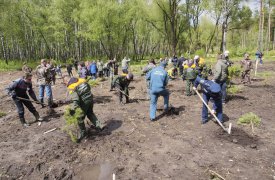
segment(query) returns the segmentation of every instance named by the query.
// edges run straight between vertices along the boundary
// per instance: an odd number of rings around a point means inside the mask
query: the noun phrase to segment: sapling
[[[247,113],[241,116],[238,121],[238,124],[247,124],[251,125],[252,132],[254,135],[254,126],[258,126],[260,124],[261,120],[257,115],[252,112],[248,112],[250,113]]]

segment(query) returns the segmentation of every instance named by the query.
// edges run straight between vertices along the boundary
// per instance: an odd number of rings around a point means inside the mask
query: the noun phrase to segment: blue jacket
[[[203,79],[199,77],[197,77],[194,83],[194,87],[198,88],[197,87],[200,83],[202,88],[202,89],[204,93],[213,97],[216,97],[221,95],[221,89],[220,85],[214,82],[215,81],[207,80]]]
[[[145,79],[150,81],[150,90],[157,92],[164,90],[168,82],[168,75],[163,66],[159,66],[155,68],[148,72]]]
[[[90,66],[90,73],[92,74],[96,74],[97,72],[97,68],[96,63],[92,63]]]

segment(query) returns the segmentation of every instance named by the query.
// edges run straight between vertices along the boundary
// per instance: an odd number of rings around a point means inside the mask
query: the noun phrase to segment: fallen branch
[[[42,134],[45,134],[49,133],[56,130],[57,130],[57,128],[53,128],[53,129],[47,131]]]
[[[225,178],[221,176],[221,175],[216,172],[212,170],[209,170],[210,174],[215,176],[223,180],[225,180]]]

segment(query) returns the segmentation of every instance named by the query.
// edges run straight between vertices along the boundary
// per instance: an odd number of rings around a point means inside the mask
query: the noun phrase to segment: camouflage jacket
[[[51,84],[52,79],[52,75],[50,69],[50,67],[45,66],[41,65],[38,65],[36,69],[36,72],[38,85],[46,85]]]

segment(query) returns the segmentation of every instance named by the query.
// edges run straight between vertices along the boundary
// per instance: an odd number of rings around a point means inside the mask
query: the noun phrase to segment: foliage
[[[233,85],[232,85],[227,89],[227,93],[232,95],[236,94],[240,92],[242,92],[242,90],[241,86]]]
[[[95,86],[99,85],[99,79],[91,80],[93,79],[88,79],[87,81],[90,86],[93,87],[97,87]]]
[[[63,128],[63,129],[70,137],[73,142],[77,142],[77,138],[79,131],[78,124],[78,120],[82,115],[83,111],[79,108],[76,109],[74,114],[72,116],[70,113],[70,108],[68,105],[65,110],[64,117],[66,121],[66,125]]]
[[[270,78],[275,76],[275,72],[271,71],[265,71],[263,72],[257,72],[257,76],[265,78],[265,79]]]
[[[233,77],[240,77],[241,73],[241,67],[238,65],[233,65],[229,67],[228,70],[228,75],[231,80]]]
[[[0,26],[1,47],[0,58],[11,66],[17,70],[11,60],[35,60],[43,58],[49,58],[63,61],[76,59],[81,60],[91,57],[109,59],[115,58],[120,59],[124,56],[129,56],[134,61],[150,57],[161,57],[184,54],[189,58],[191,54],[198,54],[203,56],[210,53],[215,54],[219,52],[222,39],[223,24],[227,24],[227,47],[230,51],[232,56],[242,56],[246,51],[254,54],[257,47],[257,38],[259,13],[253,13],[249,7],[244,6],[240,0],[194,0],[190,1],[168,0],[121,0],[117,1],[87,0],[39,0],[33,1],[21,0],[19,1],[1,1],[0,6],[0,13],[1,17]],[[266,42],[266,48],[272,49],[272,42]],[[264,53],[270,56],[274,56],[274,51]],[[263,37],[269,37],[266,30]],[[2,70],[9,69],[0,65]],[[265,0],[264,6],[269,7]],[[274,10],[271,17],[275,16]]]
[[[2,112],[0,112],[0,118],[6,116],[6,113]]]
[[[247,113],[241,116],[238,120],[238,124],[252,124],[258,126],[260,124],[261,120],[257,115],[252,112],[248,112],[250,113]]]

